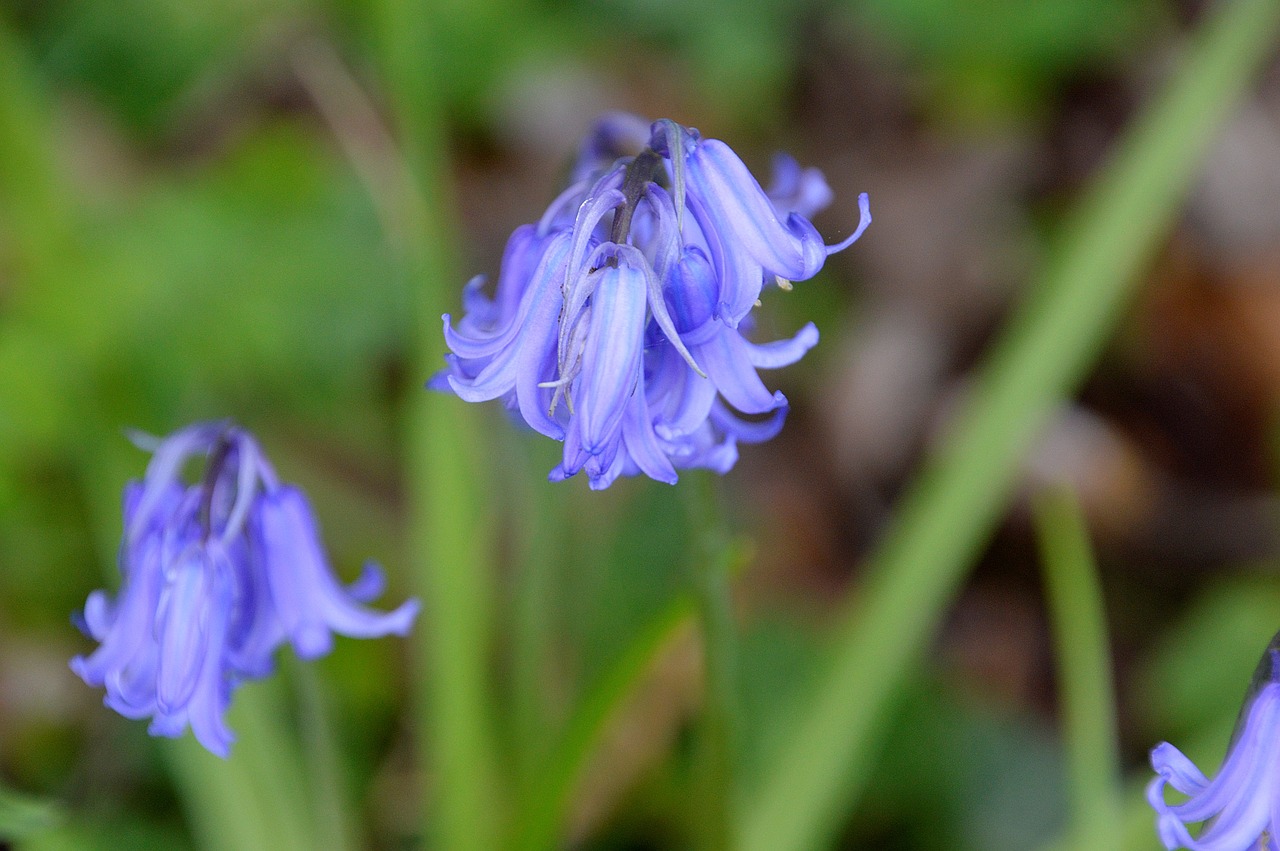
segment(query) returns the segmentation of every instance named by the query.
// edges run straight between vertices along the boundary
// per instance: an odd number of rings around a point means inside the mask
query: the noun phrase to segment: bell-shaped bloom
[[[344,588],[336,581],[323,549],[313,513],[303,492],[286,484],[263,495],[259,510],[252,517],[251,531],[267,582],[274,615],[300,658],[311,659],[327,654],[332,648],[334,633],[361,638],[379,637],[388,634],[407,635],[420,607],[411,599],[389,613],[373,612],[361,604],[379,595],[383,584],[380,570],[367,564],[363,575],[351,586]]]
[[[1194,851],[1249,851],[1280,848],[1280,635],[1272,642],[1259,665],[1228,753],[1216,777],[1210,781],[1182,752],[1169,743],[1162,743],[1151,751],[1151,763],[1158,776],[1148,785],[1147,798],[1157,814],[1157,832],[1166,849],[1190,849]],[[1166,785],[1190,798],[1179,805],[1166,803]],[[1189,825],[1206,823],[1194,838]]]
[[[865,194],[859,199],[860,223],[845,241],[828,247],[808,219],[833,197],[821,173],[780,155],[767,193],[728,146],[666,119],[647,126],[636,117],[614,112],[603,117],[581,145],[569,188],[554,200],[537,223],[518,228],[509,240],[493,298],[483,295],[479,278],[464,289],[465,316],[455,324],[445,315],[446,368],[427,385],[471,401],[500,400],[534,430],[564,442],[563,461],[550,474],[557,481],[585,470],[592,488],[605,488],[620,475],[643,475],[674,484],[678,469],[705,467],[724,474],[736,463],[738,442],[760,442],[777,434],[789,409],[784,394],[766,389],[757,371],[792,364],[819,341],[816,327],[807,324],[792,339],[758,345],[747,338],[754,324],[750,315],[767,283],[788,287],[817,273],[829,255],[855,242],[871,220]]]
[[[179,737],[189,726],[199,742],[213,753],[225,757],[234,738],[223,719],[234,690],[241,682],[270,674],[276,649],[288,640],[301,658],[313,658],[330,651],[333,632],[358,638],[407,633],[419,607],[412,599],[388,614],[361,606],[381,591],[381,574],[372,567],[348,590],[338,584],[323,553],[311,509],[299,490],[280,483],[251,435],[227,423],[201,423],[161,440],[145,439],[144,446],[155,452],[143,480],[126,486],[124,501],[125,533],[120,552],[122,587],[114,602],[102,590],[91,593],[77,622],[100,646],[88,656],[73,658],[71,668],[89,685],[106,687],[105,704],[129,718],[150,718],[152,735]],[[181,475],[189,459],[205,457],[204,474],[197,483],[185,484]]]

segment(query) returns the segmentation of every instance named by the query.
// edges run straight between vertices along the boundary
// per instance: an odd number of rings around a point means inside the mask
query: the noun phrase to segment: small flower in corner
[[[385,614],[362,606],[382,593],[382,572],[370,563],[354,583],[344,588],[335,578],[321,544],[312,509],[300,489],[281,483],[252,436],[230,423],[196,423],[163,439],[139,438],[138,443],[154,453],[143,480],[129,483],[124,492],[124,535],[118,559],[123,583],[114,601],[103,590],[91,593],[77,621],[85,634],[101,643],[90,655],[73,658],[70,668],[89,685],[106,687],[105,704],[128,718],[151,718],[150,734],[178,738],[189,725],[197,740],[212,753],[225,758],[234,739],[223,718],[235,689],[243,682],[271,674],[276,648],[288,641],[300,658],[312,659],[330,652],[334,632],[359,638],[408,633],[420,607],[414,599]],[[185,484],[181,475],[189,459],[204,457],[203,476],[195,484]]]

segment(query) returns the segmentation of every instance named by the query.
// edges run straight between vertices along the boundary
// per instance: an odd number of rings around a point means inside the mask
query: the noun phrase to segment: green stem
[[[66,820],[66,816],[59,803],[50,799],[38,798],[22,794],[0,786],[0,835],[11,841],[36,838],[53,830]]]
[[[1074,494],[1064,487],[1037,494],[1034,508],[1054,637],[1067,752],[1068,780],[1072,833],[1084,847],[1118,851],[1122,825],[1120,767],[1111,663],[1102,593],[1084,519]]]
[[[863,589],[847,605],[836,635],[833,659],[744,817],[742,837],[747,851],[789,851],[821,847],[831,841],[866,779],[879,743],[883,720],[908,671],[913,670],[969,565],[990,534],[1012,492],[1023,456],[1057,404],[1080,383],[1136,288],[1138,274],[1164,235],[1215,131],[1276,42],[1280,5],[1276,0],[1239,0],[1223,5],[1197,38],[1178,77],[1128,134],[1110,164],[1076,212],[1055,259],[987,361],[940,454],[932,460],[903,501],[896,522],[870,563]]]
[[[456,301],[459,281],[450,247],[456,243],[446,215],[453,207],[446,171],[447,155],[442,112],[437,95],[444,70],[436,65],[442,49],[437,5],[421,0],[381,0],[376,4],[385,83],[393,104],[410,179],[398,206],[408,280],[416,293],[418,338],[411,373],[407,433],[410,503],[407,516],[415,584],[427,607],[417,631],[417,727],[431,761],[432,788],[423,802],[424,830],[438,848],[488,851],[494,847],[501,822],[489,671],[492,617],[492,528],[484,493],[489,473],[480,412],[455,398],[422,390],[421,382],[442,366],[443,346],[438,317]]]
[[[609,722],[633,693],[654,661],[694,616],[694,601],[688,596],[680,596],[666,607],[630,642],[621,657],[596,681],[576,708],[565,731],[548,760],[537,785],[522,804],[511,847],[520,851],[541,851],[560,847],[562,830],[573,793],[591,754],[600,741]]]
[[[682,593],[654,616],[627,645],[621,655],[598,677],[578,704],[563,734],[539,775],[540,782],[523,801],[511,847],[523,851],[540,851],[560,846],[560,835],[575,787],[591,754],[602,738],[609,722],[633,694],[654,662],[693,621],[697,614],[696,594]],[[725,556],[730,579],[738,574],[747,562],[747,551],[740,541],[733,541]]]
[[[522,489],[517,492],[516,505],[524,507],[513,513],[522,525],[520,532],[524,550],[515,579],[511,648],[513,669],[511,678],[512,706],[511,723],[514,736],[519,795],[522,801],[532,799],[546,780],[542,770],[551,751],[553,726],[546,698],[554,627],[556,569],[565,551],[565,489],[554,487],[546,481],[541,458],[534,462],[525,452],[527,475],[521,477]]]
[[[325,847],[337,851],[353,851],[359,846],[349,803],[339,747],[330,718],[323,684],[312,663],[304,662],[289,654],[284,665],[296,696],[303,749],[302,757],[310,782],[311,799],[309,811],[313,817],[316,834],[324,839]]]
[[[733,848],[737,798],[736,739],[739,723],[735,671],[736,638],[732,614],[729,576],[734,553],[721,514],[715,480],[709,472],[694,471],[687,475],[684,491],[688,499],[691,524],[697,546],[695,550],[694,581],[704,654],[704,702],[700,728],[697,773],[701,795],[696,796],[700,806],[695,818],[701,846],[712,851],[728,851]]]
[[[307,809],[308,775],[303,770],[298,744],[288,725],[283,689],[275,680],[262,680],[239,687],[228,714],[228,722],[238,736],[230,757],[224,761],[210,754],[188,734],[178,741],[162,743],[165,756],[178,782],[192,825],[201,847],[215,851],[238,849],[272,851],[305,851],[315,848],[320,837],[315,831]]]

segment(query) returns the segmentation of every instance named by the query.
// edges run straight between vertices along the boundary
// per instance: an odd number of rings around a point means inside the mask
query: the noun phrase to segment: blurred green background
[[[459,311],[461,284],[473,273],[495,274],[506,234],[540,215],[589,121],[606,108],[676,119],[732,144],[762,179],[776,148],[824,170],[837,198],[816,224],[832,242],[853,227],[857,192],[870,192],[875,225],[817,279],[765,297],[760,330],[775,338],[814,320],[824,340],[799,366],[765,377],[794,403],[785,432],[771,444],[748,448],[723,486],[734,527],[747,531],[737,593],[741,781],[748,796],[803,700],[840,601],[857,590],[861,564],[967,387],[966,378],[1050,251],[1050,236],[1135,114],[1159,90],[1206,11],[1196,0],[860,0],[558,0],[432,4],[430,88],[444,119],[446,208],[430,211],[452,229],[439,302],[421,307],[421,285],[400,259],[415,219],[399,207],[406,170],[376,4],[353,0],[5,0],[0,3],[0,788],[14,840],[33,848],[207,848],[213,834],[173,752],[109,710],[66,666],[89,646],[68,621],[94,587],[114,588],[120,488],[146,464],[123,430],[166,433],[195,419],[231,416],[257,433],[282,475],[312,494],[338,572],[352,578],[365,557],[388,567],[392,603],[412,592],[405,423],[426,378],[418,352],[440,350],[438,314]],[[1257,657],[1280,622],[1275,452],[1280,344],[1280,68],[1273,64],[1225,125],[1132,307],[1077,398],[1057,415],[1026,463],[1024,495],[1045,481],[1073,484],[1092,530],[1111,631],[1122,761],[1132,784],[1146,780],[1146,749],[1168,738],[1213,770]],[[692,533],[673,490],[641,479],[589,494],[583,481],[546,484],[556,447],[512,429],[495,406],[484,406],[484,467],[475,471],[496,536],[489,677],[505,822],[542,778],[537,767],[583,701],[628,669],[571,790],[563,836],[577,848],[683,848],[691,841],[690,732],[700,698],[698,639],[686,613]],[[893,709],[866,794],[844,814],[840,848],[1023,849],[1052,844],[1066,828],[1066,787],[1054,658],[1034,533],[1019,495]],[[415,751],[409,644],[341,641],[313,679],[295,664],[258,690],[309,759],[306,704],[322,706],[338,794],[350,806],[349,847],[412,848],[424,845],[422,790],[445,783]],[[1149,814],[1131,795],[1132,848],[1155,848]],[[256,739],[235,709],[238,760]]]

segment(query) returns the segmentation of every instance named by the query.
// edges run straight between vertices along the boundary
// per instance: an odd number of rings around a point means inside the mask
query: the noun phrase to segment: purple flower
[[[1178,749],[1165,741],[1151,751],[1151,763],[1158,776],[1148,785],[1147,798],[1157,814],[1157,832],[1166,849],[1186,848],[1195,851],[1247,851],[1264,848],[1274,851],[1280,847],[1280,634],[1271,643],[1258,668],[1226,758],[1217,776],[1211,781]],[[1190,798],[1182,804],[1170,805],[1164,800],[1166,784]],[[1209,822],[1193,839],[1187,825]]]
[[[634,116],[614,112],[601,118],[580,148],[570,187],[554,200],[537,223],[517,228],[508,242],[493,298],[483,295],[483,278],[472,279],[464,291],[465,316],[456,324],[444,316],[447,367],[428,384],[474,402],[499,399],[535,431],[564,442],[563,459],[549,476],[556,481],[585,470],[593,488],[605,488],[619,476],[640,474],[674,484],[678,469],[704,467],[724,474],[737,462],[737,443],[767,441],[781,428],[788,409],[785,395],[767,390],[756,370],[791,365],[818,342],[818,330],[809,323],[792,339],[760,345],[750,342],[751,312],[767,284],[786,288],[819,272],[827,256],[852,244],[871,222],[866,195],[859,197],[860,224],[844,242],[827,247],[807,217],[829,204],[831,193],[820,173],[782,155],[775,159],[775,178],[767,193],[728,146],[666,119],[649,125]]]
[[[103,590],[91,593],[78,623],[100,645],[90,656],[72,658],[71,668],[89,685],[106,687],[105,704],[129,718],[151,718],[150,733],[177,738],[189,726],[202,746],[225,758],[234,736],[222,720],[234,690],[244,680],[266,676],[272,671],[274,652],[287,640],[301,658],[314,658],[330,651],[334,632],[359,638],[408,633],[419,608],[412,599],[389,614],[361,607],[381,592],[382,574],[370,564],[358,581],[344,590],[334,577],[320,542],[311,510],[300,490],[281,483],[250,434],[228,423],[200,423],[162,439],[142,438],[139,443],[154,453],[143,480],[127,485],[124,496],[124,537],[120,553],[122,587],[114,603]],[[189,459],[205,457],[204,474],[196,484],[183,484],[182,473]]]

